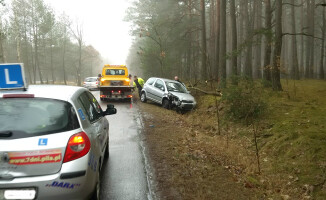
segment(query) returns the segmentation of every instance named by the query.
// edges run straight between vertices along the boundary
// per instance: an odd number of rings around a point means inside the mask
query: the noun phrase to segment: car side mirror
[[[112,115],[117,113],[117,109],[113,107],[115,106],[111,104],[108,104],[107,107],[106,112],[105,110],[104,115]]]

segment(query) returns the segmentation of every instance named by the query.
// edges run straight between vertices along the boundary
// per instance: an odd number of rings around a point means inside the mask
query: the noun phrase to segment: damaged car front
[[[197,104],[194,97],[193,97],[183,84],[176,81],[165,81],[168,93],[168,99],[170,100],[170,104],[171,108],[176,107],[177,109],[184,110],[192,110],[196,105]]]

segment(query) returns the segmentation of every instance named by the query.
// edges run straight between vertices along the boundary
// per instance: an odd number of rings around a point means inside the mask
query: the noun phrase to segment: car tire
[[[165,98],[164,100],[163,98],[162,106],[163,108],[170,109],[171,105],[170,107],[170,103],[169,100]]]
[[[96,178],[97,180],[96,185],[93,192],[91,199],[92,200],[100,200],[100,192],[101,188],[100,173],[100,167],[98,167],[98,169],[96,173]]]
[[[145,92],[143,92],[142,91],[141,96],[140,100],[141,98],[141,102],[145,103],[147,101]]]
[[[104,98],[100,98],[101,101],[104,101]]]
[[[105,151],[105,155],[104,156],[105,158],[109,158],[109,141],[108,139],[107,145]]]

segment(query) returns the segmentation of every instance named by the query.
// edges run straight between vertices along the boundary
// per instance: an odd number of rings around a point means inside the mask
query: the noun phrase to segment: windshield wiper
[[[11,137],[13,133],[10,131],[6,131],[4,132],[0,132],[0,137]]]

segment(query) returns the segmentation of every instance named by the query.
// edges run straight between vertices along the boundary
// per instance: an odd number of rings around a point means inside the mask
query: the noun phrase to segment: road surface
[[[110,154],[108,162],[106,162],[103,168],[101,180],[101,200],[111,199],[112,200],[131,200],[135,199],[140,200],[151,199],[147,179],[143,155],[139,136],[140,130],[140,126],[137,122],[138,115],[137,108],[132,106],[132,104],[125,102],[112,102],[117,109],[117,114],[107,117],[109,121],[110,125],[109,135],[110,139],[110,149],[109,147]],[[97,98],[101,105],[102,109],[105,110],[107,103],[99,101],[99,92],[94,90],[93,95]]]

